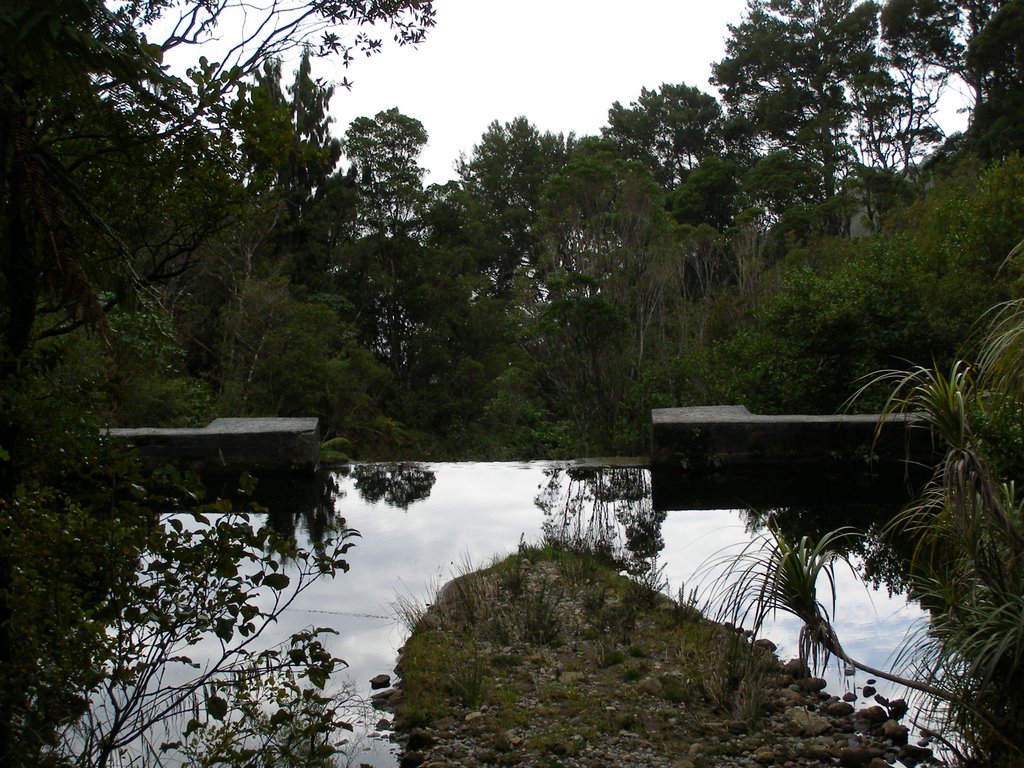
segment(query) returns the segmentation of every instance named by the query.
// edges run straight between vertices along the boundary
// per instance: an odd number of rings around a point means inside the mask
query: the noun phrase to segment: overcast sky
[[[740,22],[746,0],[633,0],[628,4],[618,0],[436,0],[437,24],[419,48],[388,46],[373,58],[358,60],[347,72],[337,64],[327,65],[319,74],[336,82],[347,76],[355,85],[350,92],[338,87],[332,106],[338,136],[354,118],[394,107],[423,123],[431,138],[420,162],[428,169],[427,183],[446,181],[454,177],[453,165],[461,152],[469,153],[492,121],[506,122],[522,114],[540,130],[581,135],[597,133],[606,122],[608,109],[617,100],[626,105],[637,98],[642,87],[655,88],[663,83],[686,83],[714,92],[708,82],[711,64],[723,56],[728,23]]]

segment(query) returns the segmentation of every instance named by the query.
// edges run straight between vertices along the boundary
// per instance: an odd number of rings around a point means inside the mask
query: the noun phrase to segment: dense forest
[[[272,50],[246,66],[199,63],[171,87],[157,46],[133,37],[133,49],[98,50],[91,45],[127,45],[131,27],[90,28],[69,10],[35,11],[17,47],[8,46],[6,71],[24,78],[7,86],[5,149],[3,365],[16,368],[102,426],[203,424],[215,415],[317,415],[334,448],[355,458],[508,458],[645,453],[650,407],[735,402],[761,412],[835,412],[857,388],[860,376],[901,363],[949,362],[986,309],[1008,296],[1017,273],[1003,261],[1024,230],[1020,149],[1024,141],[1021,45],[1024,11],[1018,2],[755,2],[729,30],[725,58],[713,64],[712,86],[667,83],[641,90],[635,102],[612,104],[599,137],[540,133],[526,116],[491,125],[459,161],[456,181],[425,187],[419,156],[429,139],[421,123],[396,108],[337,127],[329,114],[335,87],[312,77],[311,59],[322,52],[307,44],[295,72],[286,72]],[[966,133],[943,136],[935,112],[950,89],[969,92],[972,106]]]
[[[278,2],[274,0],[6,0],[0,9],[0,581],[0,762],[13,765],[105,765],[156,722],[202,698],[214,728],[228,711],[212,672],[168,700],[143,698],[153,638],[177,631],[166,650],[213,632],[226,646],[274,618],[251,604],[257,588],[285,589],[281,559],[307,562],[307,575],[343,570],[348,530],[306,560],[268,532],[196,518],[197,529],[151,525],[154,511],[202,497],[186,478],[142,478],[132,460],[99,438],[102,426],[198,426],[217,416],[316,416],[333,452],[354,458],[499,459],[645,454],[651,407],[736,403],[761,412],[836,412],[879,370],[920,366],[944,370],[993,346],[982,334],[992,307],[1019,296],[1021,263],[1010,256],[1024,231],[1024,0],[753,0],[732,26],[710,83],[641,83],[635,102],[611,104],[600,136],[539,132],[528,116],[491,124],[459,160],[456,180],[428,187],[418,158],[430,139],[420,122],[397,107],[339,126],[330,117],[336,86],[313,77],[318,56],[350,60],[388,46],[419,43],[436,21],[429,0]],[[239,720],[287,742],[322,737],[327,701],[284,675],[272,695],[293,695],[286,717]],[[291,672],[319,689],[335,663],[313,633],[292,640]],[[1003,476],[1019,476],[1020,401],[980,426],[1002,436],[1005,452],[989,456]],[[945,136],[937,114],[951,91],[969,98],[967,130]],[[202,734],[212,755],[236,746],[198,715],[184,735]],[[262,18],[240,41],[229,40],[230,13]],[[1018,506],[1003,525],[1010,552],[1022,553]],[[235,688],[231,706],[256,714],[261,691]],[[1022,557],[986,560],[1005,588]],[[889,389],[862,393],[853,406],[870,412],[886,405]],[[200,44],[223,33],[219,62],[198,54]],[[231,655],[268,669],[285,657]],[[1020,677],[1019,659],[992,672],[995,679]],[[96,715],[97,690],[109,695],[109,708]],[[982,506],[1000,509],[993,489]],[[249,752],[226,762],[251,764]]]

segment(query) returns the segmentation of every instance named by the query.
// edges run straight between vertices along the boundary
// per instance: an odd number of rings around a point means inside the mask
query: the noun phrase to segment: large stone
[[[406,750],[411,751],[421,751],[434,745],[437,740],[434,734],[422,728],[413,728],[410,733],[406,743]]]
[[[903,745],[900,749],[899,757],[902,762],[908,766],[915,766],[923,762],[930,762],[933,758],[933,754],[932,750],[927,748],[913,745]]]
[[[827,686],[827,682],[824,678],[816,677],[808,677],[796,681],[796,686],[801,690],[805,692],[812,693],[824,690]]]
[[[850,715],[854,712],[854,706],[848,702],[836,700],[826,703],[822,708],[829,716],[836,717],[846,717]]]
[[[802,679],[810,676],[810,671],[806,663],[798,658],[794,658],[783,663],[783,672],[794,679]]]
[[[857,711],[856,717],[873,725],[880,725],[889,719],[889,713],[883,708],[877,705],[873,705]]]
[[[882,724],[881,729],[884,736],[896,745],[903,745],[907,744],[909,735],[909,729],[895,720],[889,719]]]
[[[839,765],[845,768],[858,768],[866,765],[875,757],[879,755],[878,750],[874,750],[864,747],[857,746],[855,747],[846,747],[841,750],[839,757]]]
[[[320,436],[317,417],[302,418],[219,418],[202,428],[174,429],[149,428],[109,429],[108,434],[138,450],[144,465],[149,468],[170,465],[199,472],[232,474],[245,471],[255,474],[263,472],[314,472],[320,460]]]
[[[832,725],[828,719],[799,707],[792,707],[786,710],[787,717],[796,733],[803,736],[817,736],[832,730]]]
[[[370,697],[372,705],[375,710],[382,711],[388,710],[394,700],[400,695],[398,691],[392,688],[374,694]]]
[[[745,407],[734,405],[652,409],[652,465],[679,466],[681,461],[693,469],[704,468],[708,465],[780,463],[790,466],[799,462],[834,462],[836,457],[847,455],[860,461],[868,452],[902,461],[906,456],[907,426],[913,422],[913,417],[889,416],[876,440],[876,429],[882,417],[878,415],[762,415],[750,413]],[[931,456],[931,446],[915,442],[912,446]]]

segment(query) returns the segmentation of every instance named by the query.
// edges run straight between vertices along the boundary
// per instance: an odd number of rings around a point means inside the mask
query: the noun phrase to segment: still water
[[[285,614],[278,629],[282,637],[306,626],[329,626],[338,631],[331,649],[348,663],[347,675],[356,692],[369,696],[369,679],[380,673],[391,674],[406,633],[394,608],[398,598],[430,603],[438,587],[455,575],[515,551],[520,542],[539,543],[545,535],[562,534],[576,540],[605,541],[624,555],[654,560],[671,595],[701,588],[700,571],[712,557],[740,548],[757,534],[756,520],[744,509],[656,510],[652,504],[650,471],[638,467],[601,469],[549,463],[359,464],[328,477],[327,490],[300,518],[295,533],[300,539],[312,536],[332,512],[362,534],[349,554],[350,572],[314,584]],[[885,587],[871,589],[842,567],[837,569],[838,602],[835,622],[841,641],[853,657],[882,668],[892,661],[891,654],[910,629],[924,620],[922,611]],[[351,764],[390,768],[398,764],[388,740],[371,736],[381,713],[363,712],[363,726],[355,731]],[[780,659],[795,656],[799,624],[781,616],[763,634],[777,643]],[[834,694],[864,685],[862,676],[846,676],[834,667],[828,676]],[[797,524],[806,511],[775,510]],[[878,685],[882,694],[901,697],[905,692]]]

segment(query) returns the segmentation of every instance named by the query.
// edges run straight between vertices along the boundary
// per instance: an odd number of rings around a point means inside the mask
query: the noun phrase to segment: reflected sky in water
[[[281,638],[305,626],[331,626],[341,633],[333,639],[332,649],[349,663],[348,675],[361,692],[369,693],[368,679],[379,673],[392,673],[398,651],[406,636],[393,607],[398,595],[429,603],[439,586],[455,575],[513,552],[523,538],[528,544],[541,541],[545,516],[536,502],[549,486],[553,471],[564,464],[459,463],[415,465],[403,492],[390,497],[377,478],[356,469],[337,475],[336,513],[362,534],[349,554],[350,572],[314,584],[285,614],[278,630]],[[856,577],[841,568],[837,570],[839,593],[836,623],[840,638],[851,655],[875,666],[886,666],[894,649],[911,626],[922,618],[921,610],[883,591],[868,591]],[[708,559],[750,541],[745,514],[734,510],[669,511],[660,528],[665,545],[658,562],[672,591],[696,586],[695,575]],[[782,659],[795,654],[799,625],[783,617],[764,633],[778,644]],[[379,767],[396,765],[386,745],[379,744],[357,760]],[[864,682],[863,676],[845,679],[833,668],[831,690],[837,693]],[[878,685],[880,693],[893,696],[904,694]]]

